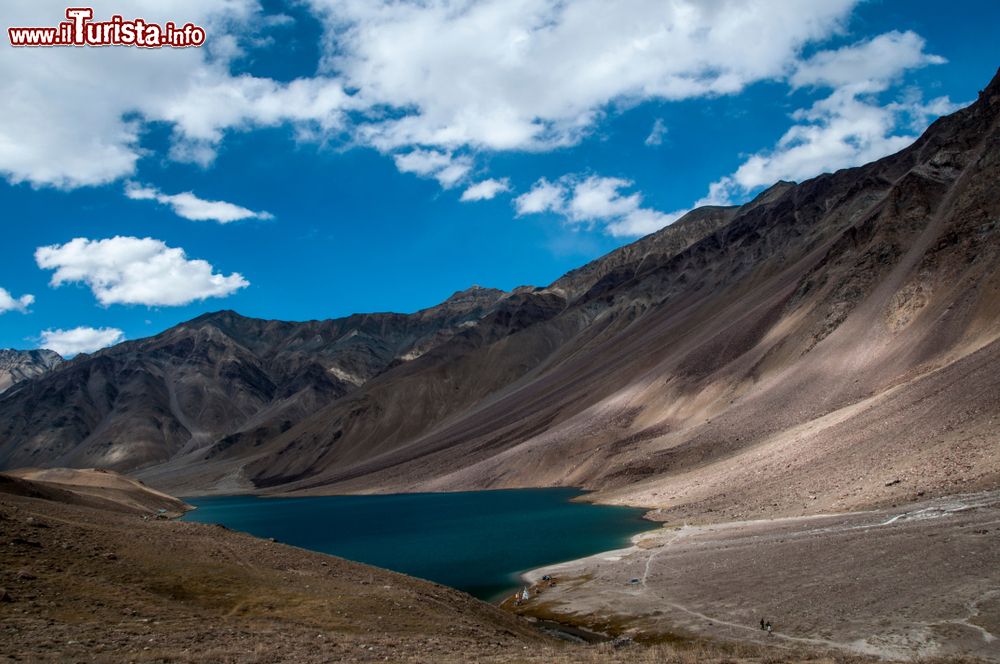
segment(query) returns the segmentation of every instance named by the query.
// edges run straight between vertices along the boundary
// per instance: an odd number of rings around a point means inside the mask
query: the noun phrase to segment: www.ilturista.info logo
[[[17,47],[92,46],[132,46],[148,48],[169,47],[173,48],[198,47],[205,43],[206,35],[205,29],[189,22],[179,28],[173,21],[161,25],[138,18],[126,21],[121,15],[114,15],[109,21],[93,22],[93,8],[67,8],[65,14],[67,20],[54,27],[8,27],[8,34],[11,45]]]

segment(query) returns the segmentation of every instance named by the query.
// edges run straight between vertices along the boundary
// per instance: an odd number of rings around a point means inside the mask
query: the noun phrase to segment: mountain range
[[[215,492],[334,493],[576,485],[598,490],[604,501],[672,508],[678,514],[742,517],[856,508],[998,484],[1000,455],[996,431],[1000,408],[1000,78],[996,78],[971,106],[935,121],[913,145],[879,161],[801,182],[779,182],[743,206],[697,208],[672,225],[571,272],[549,285],[504,291],[474,287],[415,314],[367,314],[326,321],[288,322],[253,319],[228,311],[207,314],[150,338],[131,341],[60,364],[0,394],[0,468],[31,466],[103,467],[130,474],[176,494]]]
[[[22,351],[11,349],[0,349],[0,393],[5,391],[16,383],[39,376],[58,366],[62,361],[62,357],[53,351],[43,349]]]

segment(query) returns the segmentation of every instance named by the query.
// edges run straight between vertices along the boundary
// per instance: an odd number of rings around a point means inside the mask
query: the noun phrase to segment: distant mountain
[[[674,224],[566,275],[545,288],[465,291],[434,308],[411,315],[378,314],[304,323],[253,320],[228,311],[203,316],[150,339],[130,342],[67,363],[48,375],[16,387],[0,399],[0,465],[110,466],[176,492],[262,490],[281,492],[403,491],[574,484],[600,490],[606,500],[733,516],[843,509],[1000,484],[1000,229],[1000,80],[995,79],[972,106],[935,122],[910,148],[870,164],[797,183],[781,182],[744,206],[699,208]]]
[[[12,349],[0,349],[0,393],[5,391],[16,383],[39,376],[59,365],[63,360],[58,354],[50,350],[36,350],[20,351]]]
[[[46,381],[20,384],[5,395],[0,409],[13,416],[0,421],[0,461],[6,467],[49,465],[55,457],[74,467],[98,466],[129,470],[189,454],[223,439],[267,440],[309,413],[356,388],[394,362],[418,356],[472,324],[505,294],[496,289],[474,288],[454,295],[439,306],[410,315],[388,314],[360,315],[338,320],[297,323],[248,319],[229,310],[205,315],[151,338],[128,342],[67,362]],[[5,444],[14,438],[22,442],[16,445]]]

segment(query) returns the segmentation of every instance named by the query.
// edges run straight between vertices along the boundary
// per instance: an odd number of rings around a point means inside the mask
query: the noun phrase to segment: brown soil
[[[828,654],[808,644],[790,649],[783,644],[715,644],[702,640],[655,644],[579,645],[555,639],[519,617],[454,590],[387,571],[251,537],[216,526],[165,520],[144,520],[139,516],[21,496],[1,495],[0,500],[0,660],[24,662],[498,662],[783,662],[787,661],[864,662],[870,658]]]
[[[148,516],[175,517],[193,508],[177,498],[145,486],[142,482],[131,479],[112,471],[93,469],[50,468],[46,469],[21,469],[0,473],[0,493],[48,499],[68,504],[91,506],[106,510],[142,514]]]
[[[560,647],[521,620],[456,591],[378,569],[260,539],[215,526],[165,520],[144,521],[139,517],[24,497],[2,496],[0,500],[0,560],[4,572],[0,583],[12,601],[1,603],[4,651],[11,661],[305,661],[420,661],[431,653],[453,662],[463,654],[482,659],[509,648],[556,649]]]

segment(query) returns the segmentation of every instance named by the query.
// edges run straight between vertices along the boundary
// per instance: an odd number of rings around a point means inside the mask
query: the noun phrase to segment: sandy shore
[[[520,613],[649,641],[700,638],[806,646],[898,659],[926,656],[967,656],[1000,662],[1000,491],[961,495],[876,511],[690,526],[673,526],[635,536],[630,547],[531,571],[523,577],[533,588],[533,597],[514,610]],[[770,637],[758,627],[761,619],[773,621],[776,630]],[[550,575],[556,585],[541,578]]]

